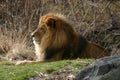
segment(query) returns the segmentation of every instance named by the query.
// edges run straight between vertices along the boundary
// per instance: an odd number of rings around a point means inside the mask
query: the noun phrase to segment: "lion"
[[[66,17],[60,14],[48,13],[40,18],[38,26],[32,33],[31,35],[33,39],[33,41],[35,48],[35,52],[37,57],[36,61],[26,61],[18,62],[17,64],[31,63],[40,62],[56,61],[61,60],[68,59],[85,58],[95,58],[95,59],[110,55],[108,51],[104,48],[92,42],[88,41],[76,31],[70,23],[71,22],[67,20]]]

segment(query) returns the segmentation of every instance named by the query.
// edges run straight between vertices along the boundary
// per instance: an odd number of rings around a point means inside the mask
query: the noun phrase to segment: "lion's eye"
[[[44,28],[40,28],[40,32],[43,33],[45,32],[45,29]]]

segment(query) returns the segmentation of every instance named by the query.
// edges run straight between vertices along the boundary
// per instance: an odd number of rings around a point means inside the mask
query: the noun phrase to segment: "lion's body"
[[[45,15],[40,18],[39,24],[38,26],[32,34],[33,38],[33,42],[35,46],[35,51],[37,56],[37,60],[40,61],[55,61],[64,59],[68,59],[85,58],[99,58],[110,55],[105,49],[98,45],[90,42],[85,39],[85,38],[78,34],[72,26],[64,16],[56,14],[48,13],[50,14]]]
[[[39,40],[38,42],[34,41],[36,52],[38,59],[43,61],[46,60],[53,60],[70,59],[74,59],[79,57],[82,58],[98,58],[110,55],[105,49],[101,47],[96,44],[92,43],[88,41],[76,32],[69,22],[67,21],[65,17],[60,15],[54,14],[48,14],[46,15],[41,17],[40,20],[38,27],[32,34],[33,36],[34,34],[34,38]],[[42,31],[46,33],[38,33],[40,28],[45,29]]]

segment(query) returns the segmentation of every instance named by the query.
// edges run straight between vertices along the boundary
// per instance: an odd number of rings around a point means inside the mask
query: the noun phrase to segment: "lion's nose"
[[[31,37],[34,37],[34,34],[31,34]]]
[[[30,36],[33,37],[34,37],[34,35]]]

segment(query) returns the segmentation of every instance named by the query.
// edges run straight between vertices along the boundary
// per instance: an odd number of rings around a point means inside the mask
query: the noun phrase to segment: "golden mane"
[[[75,36],[76,38],[76,34],[77,34],[70,23],[68,21],[63,15],[50,13],[46,15],[41,17],[40,19],[40,23],[39,24],[45,23],[50,19],[51,19],[55,20],[57,25],[55,26],[55,30],[53,34],[53,32],[47,33],[49,34],[49,38],[48,39],[44,38],[42,39],[41,43],[44,43],[40,45],[43,47],[43,46],[47,46],[44,48],[49,47],[61,48],[67,46],[72,40],[73,42],[72,38],[73,40]]]

